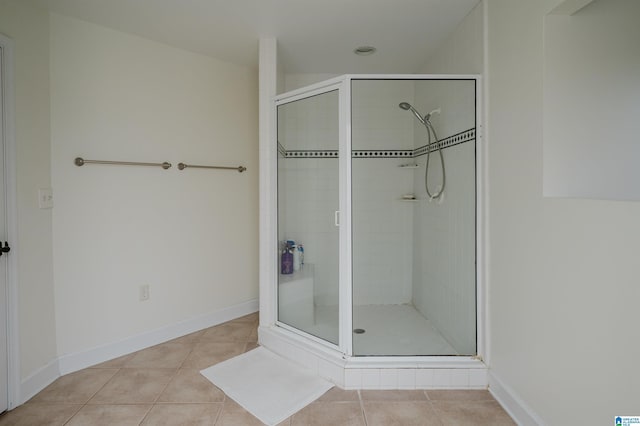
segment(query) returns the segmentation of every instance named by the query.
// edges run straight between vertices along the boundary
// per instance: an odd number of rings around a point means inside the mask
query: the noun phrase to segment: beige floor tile
[[[172,340],[166,343],[177,343],[194,344],[199,342],[202,336],[205,332],[205,330],[201,330],[178,338]]]
[[[66,424],[69,426],[112,426],[116,425],[121,426],[138,426],[150,409],[152,405],[86,405]]]
[[[208,342],[202,341],[196,345],[182,365],[182,368],[185,368],[201,370],[240,354],[244,352],[245,342]]]
[[[118,371],[117,369],[86,369],[63,376],[59,378],[29,401],[35,403],[55,403],[84,404],[110,380]]]
[[[126,368],[119,371],[89,402],[89,404],[134,404],[153,403],[156,399],[163,391],[176,372],[176,369],[147,368],[141,369],[132,369]]]
[[[333,425],[356,426],[363,426],[366,424],[361,407],[359,402],[345,402],[323,401],[321,402],[315,402],[302,409],[291,417],[291,426],[318,426]]]
[[[363,402],[367,425],[370,426],[431,426],[442,425],[436,412],[431,405],[431,403],[426,401],[385,401]]]
[[[249,338],[255,326],[251,323],[237,322],[229,322],[224,324],[207,329],[201,338],[201,342],[207,341],[226,342],[245,342],[249,341]]]
[[[249,341],[252,342],[257,342],[258,340],[258,332],[257,328],[258,326],[256,323],[250,334],[248,338]]]
[[[222,411],[215,426],[261,426],[263,423],[247,411],[232,400],[227,398],[224,403]]]
[[[90,367],[91,368],[121,368],[136,354],[134,353],[125,355]]]
[[[245,345],[244,352],[246,352],[250,351],[259,347],[258,343],[256,342],[247,342]]]
[[[485,400],[494,401],[493,396],[486,390],[427,390],[426,393],[429,399],[433,401],[448,400],[466,401],[473,400]]]
[[[509,416],[496,401],[433,401],[432,403],[435,410],[444,425],[448,426],[467,425],[472,424],[475,426],[492,426],[515,425],[513,421]]]
[[[128,361],[124,365],[125,368],[179,368],[190,353],[195,344],[179,343],[175,343],[169,342],[152,347],[138,352]]]
[[[218,417],[222,407],[223,403],[207,403],[203,404],[155,404],[141,425],[174,426],[178,425],[185,426],[207,426],[214,425]]]
[[[201,374],[198,370],[186,369],[180,369],[157,400],[159,402],[188,403],[200,403],[223,402],[225,398],[224,393]]]
[[[258,314],[251,314],[233,321],[201,331],[61,377],[21,407],[0,416],[0,426],[15,425],[19,426],[64,425],[125,425],[162,425],[166,424],[243,426],[262,425],[260,421],[241,407],[200,374],[200,370],[257,347]],[[514,425],[512,421],[487,390],[445,390],[349,391],[334,387],[316,401],[277,426],[347,425],[368,426],[421,425]]]
[[[328,391],[317,400],[320,401],[359,401],[358,391],[354,390],[345,390],[335,386]]]
[[[363,401],[426,401],[427,398],[423,390],[361,390],[360,393]]]
[[[63,425],[77,412],[82,408],[82,405],[59,404],[57,405],[32,403],[34,404],[25,404],[11,411],[0,415],[0,426],[59,426]]]

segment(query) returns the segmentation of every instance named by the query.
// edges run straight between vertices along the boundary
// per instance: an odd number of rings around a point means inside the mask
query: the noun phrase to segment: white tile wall
[[[456,350],[460,354],[476,354],[475,228],[475,142],[468,142],[443,150],[446,174],[446,187],[442,200],[431,202],[415,203],[414,211],[413,303],[420,312],[428,318]],[[416,83],[416,107],[427,112],[438,107],[442,108],[442,113],[433,117],[432,122],[440,139],[471,128],[475,126],[474,87],[471,82],[428,81]],[[431,192],[435,191],[441,183],[441,170],[438,152],[433,152],[430,159],[429,180]],[[427,198],[424,186],[426,154],[418,158],[419,169],[415,170],[414,185],[416,197]],[[416,147],[426,144],[426,130],[419,122],[416,126],[415,141]]]
[[[345,369],[344,373],[345,375],[345,389],[362,389],[362,369]]]
[[[353,159],[352,165],[353,261],[353,292],[355,305],[388,304],[410,303],[412,281],[413,209],[411,203],[399,201],[402,195],[413,191],[413,172],[397,167],[407,159],[388,158],[390,159]]]
[[[427,389],[428,388],[433,388],[434,384],[435,370],[433,369],[421,369],[415,371],[416,378],[415,379],[416,388],[420,389],[421,388]]]
[[[473,369],[469,371],[469,388],[478,388],[480,389],[485,388],[488,382],[488,375],[486,369]]]
[[[398,369],[398,389],[416,389],[416,369]]]
[[[452,388],[452,369],[435,369],[434,371],[432,387],[442,389]]]
[[[410,203],[398,201],[403,195],[413,191],[412,172],[397,167],[411,160],[398,158],[373,159],[367,158],[352,159],[353,269],[353,292],[355,305],[383,304],[401,304],[410,302],[412,281],[413,210]],[[352,90],[352,150],[413,149],[414,140],[412,116],[398,107],[399,102],[413,102],[414,81],[389,80],[371,81],[372,80],[353,81]]]
[[[356,369],[344,369],[345,380],[344,385],[345,389],[487,389],[487,369],[447,368],[408,368],[404,369],[392,368],[373,369],[361,368]]]
[[[399,389],[399,371],[402,370],[394,369],[380,369],[380,389]]]
[[[380,369],[362,369],[362,389],[381,389],[381,380]]]

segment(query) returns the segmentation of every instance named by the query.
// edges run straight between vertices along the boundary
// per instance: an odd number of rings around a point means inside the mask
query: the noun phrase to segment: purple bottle
[[[281,274],[292,274],[294,269],[293,266],[293,254],[291,250],[289,245],[286,244],[281,256]]]

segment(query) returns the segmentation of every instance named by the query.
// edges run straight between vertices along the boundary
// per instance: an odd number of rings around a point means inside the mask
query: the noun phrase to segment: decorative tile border
[[[413,158],[413,150],[352,150],[352,158]]]
[[[413,151],[413,157],[418,157],[424,155],[429,151],[432,152],[437,150],[440,148],[445,149],[456,145],[475,140],[475,128],[473,128],[450,136],[430,145],[425,145],[418,148]]]
[[[413,150],[352,150],[352,158],[415,158],[437,150],[440,148],[444,149],[467,142],[475,141],[476,137],[476,129],[472,128],[440,140],[436,143],[425,145]],[[278,141],[278,152],[285,158],[338,158],[338,150],[295,150],[287,151]]]
[[[338,158],[338,150],[292,150],[290,151],[286,151],[285,158]]]

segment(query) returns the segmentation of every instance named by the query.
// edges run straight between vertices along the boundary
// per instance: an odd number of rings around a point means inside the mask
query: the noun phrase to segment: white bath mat
[[[240,405],[267,425],[274,426],[286,419],[318,398],[335,385],[262,347],[253,350],[220,363],[201,371],[203,375]]]

